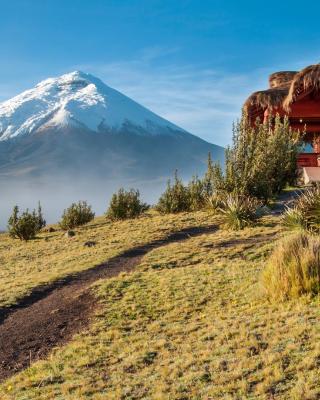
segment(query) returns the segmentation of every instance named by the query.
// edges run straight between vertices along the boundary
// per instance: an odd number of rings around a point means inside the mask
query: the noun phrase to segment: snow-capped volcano
[[[121,186],[128,188],[133,187],[139,189],[146,200],[151,202],[155,201],[176,169],[181,177],[187,179],[196,174],[201,175],[206,168],[206,162],[209,151],[214,160],[223,160],[224,150],[220,147],[209,143],[189,133],[152,112],[108,86],[94,76],[80,72],[73,72],[60,77],[44,80],[34,87],[7,101],[0,103],[0,186],[4,188],[0,213],[0,227],[5,225],[4,212],[8,214],[14,204],[24,207],[34,207],[36,201],[40,200],[52,222],[60,217],[63,208],[80,199],[88,200],[98,213],[102,213],[110,195]]]
[[[0,141],[6,140],[44,129],[65,127],[71,125],[89,129],[96,132],[110,130],[115,131],[120,130],[128,123],[133,126],[139,127],[141,133],[145,133],[153,135],[164,133],[171,134],[175,131],[184,131],[178,127],[153,113],[119,92],[109,87],[96,77],[80,71],[76,71],[56,78],[49,78],[39,83],[32,89],[26,91],[0,105]]]

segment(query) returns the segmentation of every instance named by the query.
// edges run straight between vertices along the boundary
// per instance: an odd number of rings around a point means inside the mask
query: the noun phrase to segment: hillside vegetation
[[[320,188],[312,188],[301,195],[288,210],[283,205],[289,200],[287,195],[277,205],[273,203],[284,188],[297,179],[296,156],[301,144],[298,133],[291,130],[288,119],[275,118],[264,123],[251,124],[245,114],[234,127],[233,144],[226,152],[225,168],[214,164],[209,155],[207,172],[201,179],[196,176],[186,185],[176,174],[153,209],[141,201],[138,191],[121,189],[113,196],[105,217],[93,219],[94,213],[86,202],[75,203],[65,211],[59,226],[67,232],[48,226],[43,233],[44,221],[37,212],[19,214],[16,206],[11,217],[11,236],[23,240],[13,239],[6,234],[1,235],[0,245],[3,267],[0,271],[0,312],[8,316],[1,325],[0,379],[8,379],[0,384],[0,400],[66,400],[70,399],[97,400],[153,400],[272,399],[315,400],[320,398],[320,323],[319,294],[320,290],[319,221]],[[33,290],[51,282],[57,282],[51,293],[42,292],[42,298],[13,312],[8,306],[16,304]],[[103,275],[95,274],[100,269],[105,270]],[[272,203],[277,208],[271,213]]]
[[[189,227],[200,226],[207,226],[217,222],[217,218],[204,212],[160,216],[156,213],[150,212],[138,219],[114,222],[110,222],[103,217],[97,218],[87,225],[76,230],[76,235],[71,238],[66,237],[62,230],[40,233],[34,241],[25,242],[11,239],[7,233],[1,234],[0,247],[1,266],[0,271],[0,307],[13,304],[19,299],[29,293],[34,288],[40,285],[46,284],[65,276],[97,265],[133,247],[158,239],[166,237],[168,233]],[[89,248],[83,245],[88,241],[92,241],[96,243],[94,247]]]
[[[68,345],[54,351],[48,359],[34,364],[28,369],[3,383],[0,390],[0,398],[20,400],[39,399],[270,399],[317,399],[320,395],[319,370],[320,350],[319,299],[306,296],[299,300],[282,303],[269,303],[260,293],[260,275],[265,266],[267,258],[281,232],[277,218],[264,217],[259,225],[236,232],[222,230],[156,249],[147,254],[135,272],[96,283],[93,290],[100,304],[90,329],[74,338]],[[91,225],[81,228],[74,241],[67,241],[58,232],[50,237],[52,249],[42,268],[52,265],[52,276],[86,267],[94,257],[106,258],[127,246],[149,240],[181,225],[212,222],[204,212],[189,215],[165,216],[150,215],[133,223],[125,222],[112,224],[97,220]],[[17,253],[29,254],[29,268],[31,276],[37,277],[37,256],[40,244],[44,255],[47,243],[43,237],[35,247],[23,243]],[[97,247],[92,254],[82,247],[83,240],[89,237],[98,241],[104,249]],[[20,284],[21,293],[36,282],[34,277],[25,288]],[[7,299],[13,300],[12,291],[7,290]],[[70,256],[70,252],[80,251],[79,256]],[[110,240],[112,233],[123,235]]]

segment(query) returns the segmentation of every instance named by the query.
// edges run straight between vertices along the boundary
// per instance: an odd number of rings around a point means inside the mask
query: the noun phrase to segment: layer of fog
[[[128,181],[112,181],[94,180],[90,178],[79,180],[75,177],[70,177],[58,180],[54,180],[49,177],[45,179],[29,181],[16,181],[5,180],[0,181],[1,194],[0,203],[0,230],[6,230],[8,219],[12,211],[13,205],[18,205],[20,210],[37,208],[38,201],[40,201],[42,206],[43,212],[47,223],[56,223],[61,217],[63,210],[69,206],[72,202],[76,202],[80,200],[86,200],[92,207],[97,216],[104,214],[113,193],[117,191],[120,187],[139,189],[142,200],[150,204],[154,204],[165,187],[167,178],[161,178],[157,180],[140,182]]]

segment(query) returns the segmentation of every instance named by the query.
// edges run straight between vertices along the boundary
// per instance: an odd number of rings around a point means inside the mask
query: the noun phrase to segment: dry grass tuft
[[[320,239],[300,233],[282,240],[275,249],[270,258],[267,266],[262,275],[262,284],[265,294],[272,300],[285,300],[289,298],[293,298],[298,297],[304,294],[317,294],[320,290]]]

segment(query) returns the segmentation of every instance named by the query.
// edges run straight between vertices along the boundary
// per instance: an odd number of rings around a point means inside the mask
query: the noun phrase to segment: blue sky
[[[55,76],[78,69],[94,74],[111,86],[121,91],[162,116],[211,142],[223,145],[230,143],[232,121],[238,116],[241,105],[250,92],[266,87],[268,74],[278,70],[297,69],[320,60],[320,34],[319,23],[320,3],[313,1],[267,1],[158,0],[0,0],[0,100],[5,100],[50,76]]]

